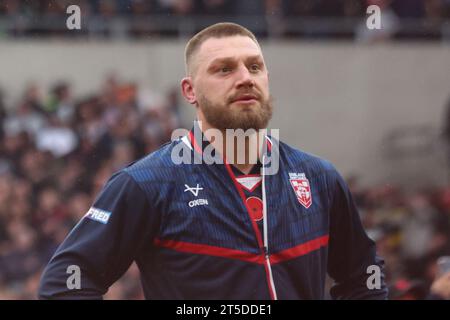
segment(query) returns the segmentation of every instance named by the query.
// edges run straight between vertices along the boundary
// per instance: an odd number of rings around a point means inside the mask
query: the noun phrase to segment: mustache
[[[239,91],[232,95],[228,98],[228,103],[231,103],[235,101],[240,97],[244,95],[250,95],[254,96],[259,102],[261,99],[261,95],[258,91],[254,90],[242,90],[244,91]]]

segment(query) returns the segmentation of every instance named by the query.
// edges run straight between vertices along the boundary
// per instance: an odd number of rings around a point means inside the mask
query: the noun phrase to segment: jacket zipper
[[[254,231],[262,257],[264,260],[264,265],[267,281],[270,296],[272,300],[277,300],[277,296],[274,283],[270,261],[270,254],[268,249],[267,226],[267,222],[266,218],[267,212],[265,196],[265,189],[264,172],[263,168],[262,182],[263,186],[263,209],[265,228],[265,232],[264,243],[263,243],[259,229],[255,222],[252,218],[248,207],[245,200],[245,195],[240,185],[237,181],[229,164],[228,164],[224,158],[224,163],[229,175],[231,178],[243,202],[253,227]],[[192,129],[187,137],[191,144],[194,150],[195,150],[202,155],[203,151],[198,145],[196,141]],[[270,145],[268,145],[268,146],[270,150]]]

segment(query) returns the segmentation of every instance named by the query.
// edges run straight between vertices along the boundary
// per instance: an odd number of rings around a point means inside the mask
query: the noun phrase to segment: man
[[[237,24],[221,23],[206,28],[191,39],[186,48],[186,75],[181,84],[184,97],[196,107],[198,121],[191,132],[115,174],[106,185],[92,207],[59,248],[44,272],[39,292],[40,298],[100,298],[134,261],[139,265],[146,299],[323,299],[327,271],[336,282],[330,293],[336,299],[385,299],[387,294],[382,272],[383,262],[376,256],[374,243],[366,236],[347,186],[330,163],[290,147],[257,131],[266,128],[272,114],[272,100],[269,93],[268,73],[259,44],[251,32]],[[78,266],[80,271],[80,288],[67,289],[67,266]],[[227,135],[227,129],[253,130],[252,134],[244,136],[244,146],[233,144],[237,137]],[[175,157],[179,150],[188,150],[192,162],[179,162]],[[268,168],[269,158],[279,163]],[[245,161],[236,161],[244,155]]]

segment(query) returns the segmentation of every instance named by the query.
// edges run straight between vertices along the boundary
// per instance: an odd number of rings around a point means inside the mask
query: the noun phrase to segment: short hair
[[[251,39],[259,46],[258,41],[256,37],[251,31],[244,27],[238,24],[234,23],[226,22],[217,23],[206,28],[202,30],[193,36],[188,42],[185,49],[185,66],[187,75],[191,75],[191,64],[192,58],[201,46],[205,41],[211,38],[219,38],[235,36],[245,36]]]

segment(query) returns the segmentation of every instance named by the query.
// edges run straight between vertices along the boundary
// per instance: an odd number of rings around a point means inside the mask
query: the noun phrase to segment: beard
[[[273,97],[270,95],[268,99],[259,98],[255,104],[243,106],[232,106],[233,99],[228,99],[226,103],[220,104],[215,104],[212,102],[205,96],[201,94],[199,97],[199,107],[208,123],[213,127],[220,130],[233,129],[235,130],[240,129],[246,131],[250,129],[258,130],[267,128],[268,123],[272,117],[273,109]]]

